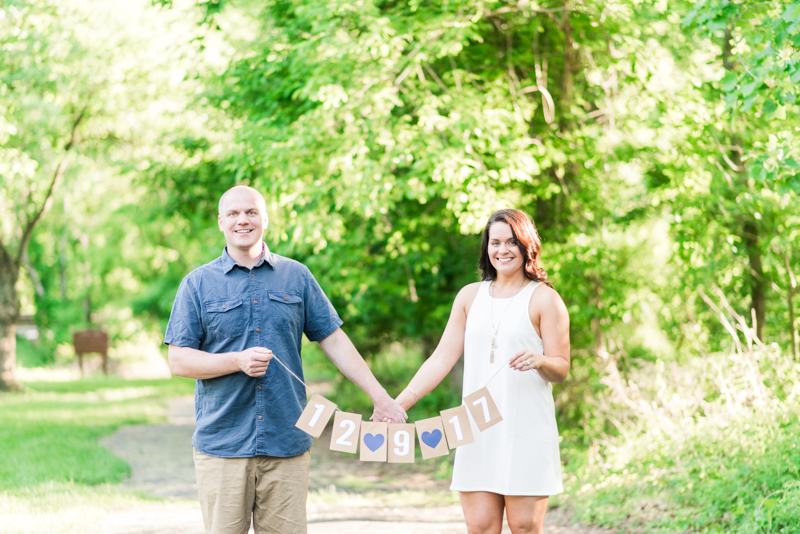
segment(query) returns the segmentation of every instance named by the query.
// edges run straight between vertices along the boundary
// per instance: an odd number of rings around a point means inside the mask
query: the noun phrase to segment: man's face
[[[229,191],[222,200],[218,217],[219,228],[223,232],[228,247],[248,252],[254,245],[259,245],[268,224],[266,209],[262,198],[256,193],[250,190],[242,188]]]

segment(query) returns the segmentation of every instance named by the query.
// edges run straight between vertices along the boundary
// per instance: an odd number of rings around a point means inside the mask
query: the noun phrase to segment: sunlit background
[[[800,171],[798,110],[800,3],[643,1],[312,0],[228,1],[0,0],[0,363],[0,388],[25,392],[0,394],[0,532],[4,513],[23,524],[49,514],[64,531],[90,509],[125,505],[128,494],[112,493],[128,468],[110,456],[101,467],[91,460],[98,436],[154,416],[140,403],[126,413],[131,399],[101,396],[112,404],[85,433],[87,461],[68,468],[43,468],[42,455],[73,455],[42,427],[22,422],[61,406],[58,395],[130,387],[125,380],[168,378],[162,337],[178,285],[187,272],[219,255],[225,242],[216,222],[218,196],[234,184],[248,184],[265,193],[271,222],[265,239],[271,250],[307,264],[345,321],[345,329],[391,395],[397,395],[438,342],[457,290],[478,278],[479,234],[492,211],[513,206],[532,216],[543,239],[542,264],[570,310],[573,365],[569,380],[554,387],[568,492],[555,503],[573,510],[577,521],[632,532],[799,532],[800,508],[797,302],[800,298]],[[367,413],[370,400],[338,374],[314,345],[304,348],[307,378],[329,384],[338,405]],[[86,329],[102,329],[109,335],[109,380],[97,376],[99,359],[87,356],[82,382],[72,335]],[[412,414],[418,419],[458,403],[461,393],[458,369]],[[147,390],[150,401],[191,390],[191,384],[163,381]],[[92,420],[76,406],[59,426]]]

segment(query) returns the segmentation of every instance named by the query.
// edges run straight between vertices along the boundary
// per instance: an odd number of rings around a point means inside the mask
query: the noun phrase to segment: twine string
[[[285,364],[273,353],[273,359],[275,360],[289,372],[292,377],[293,377],[307,388],[313,395],[317,393],[311,388],[301,379]]]

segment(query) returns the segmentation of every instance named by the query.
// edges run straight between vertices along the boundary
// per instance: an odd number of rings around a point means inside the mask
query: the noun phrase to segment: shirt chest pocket
[[[229,338],[241,335],[247,322],[246,311],[243,305],[243,299],[232,299],[218,300],[205,303],[208,320],[208,327],[211,334],[216,338]]]
[[[302,299],[298,296],[283,292],[269,291],[271,323],[274,328],[278,330],[302,330],[303,324],[303,313]]]

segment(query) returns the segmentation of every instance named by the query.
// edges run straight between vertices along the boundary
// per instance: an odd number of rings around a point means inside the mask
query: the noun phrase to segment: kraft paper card
[[[361,425],[360,456],[361,461],[387,462],[387,445],[388,425],[384,422],[375,422],[363,421]]]
[[[447,446],[444,434],[444,430],[441,417],[435,417],[415,422],[416,428],[420,443],[420,448],[423,459],[428,459],[449,454],[449,450]]]
[[[318,394],[314,394],[309,401],[306,408],[302,413],[295,426],[315,438],[320,436],[331,416],[336,409],[337,405]]]
[[[485,387],[464,398],[464,403],[472,416],[481,432],[502,421],[502,417],[487,388]]]
[[[330,450],[344,452],[353,454],[357,452],[358,443],[360,434],[360,427],[362,423],[362,418],[361,414],[350,413],[338,411],[335,413],[330,445]]]
[[[388,463],[414,463],[415,459],[415,425],[411,424],[388,424]]]
[[[450,449],[469,444],[474,442],[474,438],[468,412],[466,406],[462,405],[455,408],[444,410],[440,412],[445,431],[448,445]]]

